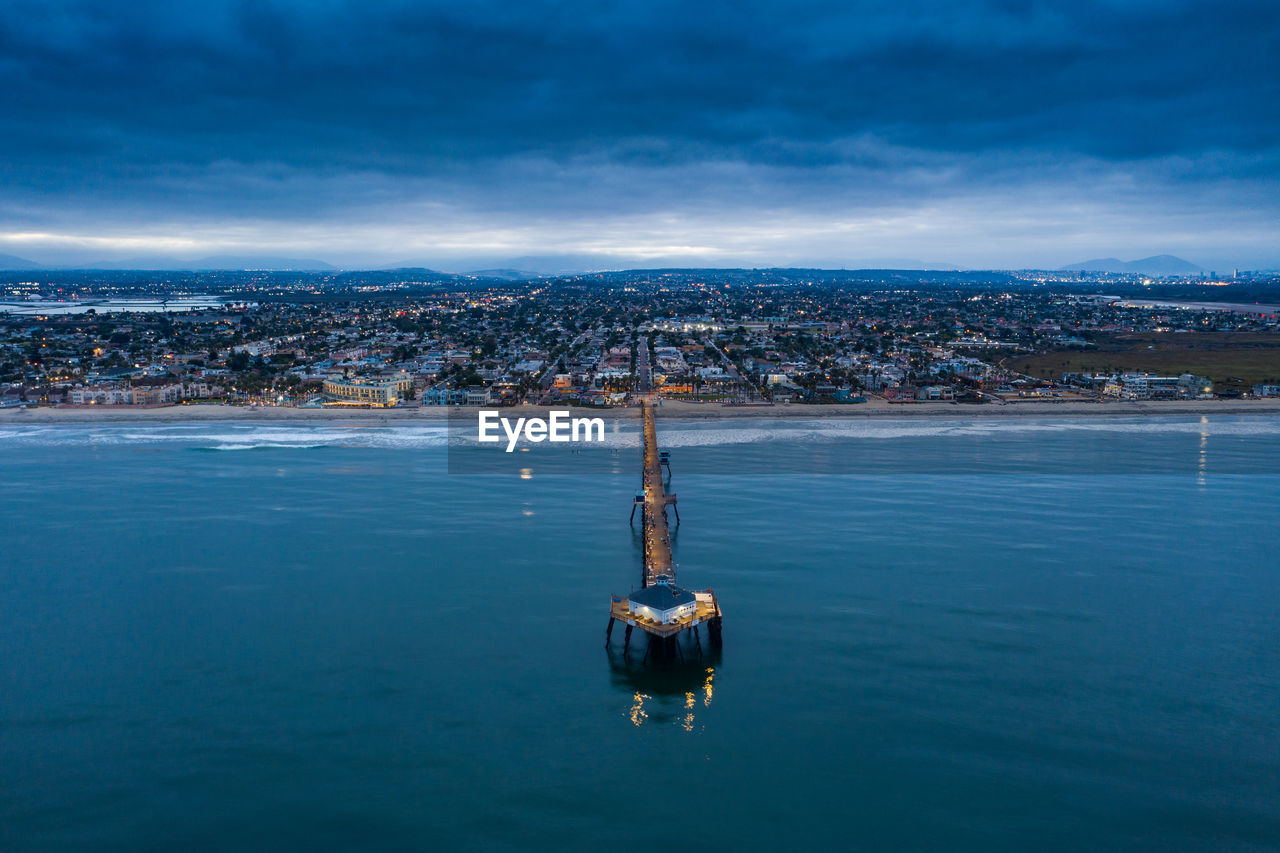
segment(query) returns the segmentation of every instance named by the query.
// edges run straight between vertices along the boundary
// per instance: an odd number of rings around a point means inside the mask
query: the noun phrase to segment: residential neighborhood
[[[1099,293],[1100,287],[1133,292],[1135,281],[1052,281],[1045,277],[984,276],[938,281],[863,280],[795,271],[683,270],[606,273],[511,282],[453,277],[389,283],[384,275],[304,278],[288,281],[228,276],[214,282],[175,278],[141,284],[14,281],[6,285],[0,316],[0,397],[5,405],[156,406],[218,402],[258,406],[329,407],[412,407],[532,404],[597,406],[629,405],[640,395],[737,405],[855,403],[876,397],[892,403],[1006,404],[1029,400],[1111,398],[1119,400],[1275,396],[1280,382],[1280,323],[1274,306]],[[216,283],[218,293],[193,290]]]

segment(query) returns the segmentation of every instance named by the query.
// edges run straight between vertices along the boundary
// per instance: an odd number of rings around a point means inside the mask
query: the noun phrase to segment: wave
[[[1150,434],[1259,437],[1280,436],[1280,418],[1251,416],[1168,416],[1130,418],[1026,417],[955,419],[814,419],[764,418],[660,422],[661,443],[666,449],[770,443],[820,443],[854,441],[882,442],[896,439],[1034,435],[1039,434]],[[415,424],[368,427],[337,424],[281,424],[222,423],[214,424],[100,424],[0,425],[0,446],[100,446],[157,444],[213,450],[349,448],[412,450],[447,447],[451,428],[444,424]],[[638,425],[620,420],[595,447],[630,449],[638,445]]]
[[[794,442],[820,442],[854,440],[878,441],[908,438],[1010,436],[1051,433],[1148,434],[1184,434],[1204,436],[1280,436],[1280,418],[1262,418],[1246,415],[1188,418],[1177,416],[1092,419],[1078,417],[1047,419],[1021,417],[943,420],[902,419],[864,420],[808,420],[752,419],[735,423],[719,422],[661,424],[661,442],[664,447],[693,446],[789,441]]]
[[[409,449],[443,447],[447,444],[448,431],[444,425],[422,425],[367,428],[347,428],[337,425],[300,425],[294,426],[239,424],[195,425],[161,425],[146,427],[127,425],[56,425],[37,429],[0,427],[0,446],[106,446],[155,444],[213,450],[233,450],[263,448],[286,449],[311,449],[319,447],[341,447],[383,449]]]
[[[211,447],[198,447],[193,449],[197,450],[220,451],[227,451],[273,449],[285,448],[292,449],[318,449],[328,447],[332,445],[313,444],[256,443],[258,444],[224,444]]]

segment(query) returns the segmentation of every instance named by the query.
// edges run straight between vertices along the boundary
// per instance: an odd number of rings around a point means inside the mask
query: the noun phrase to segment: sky
[[[318,259],[349,268],[411,263],[452,270],[540,262],[597,266],[866,266],[1056,267],[1091,258],[1175,254],[1202,265],[1280,267],[1280,2],[1160,0],[861,2],[479,0],[451,3],[324,0],[207,2],[7,0],[0,4],[0,252],[48,263],[85,263],[100,259],[266,255]]]

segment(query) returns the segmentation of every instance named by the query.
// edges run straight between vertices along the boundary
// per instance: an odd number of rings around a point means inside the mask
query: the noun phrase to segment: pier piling
[[[670,505],[678,526],[680,521],[676,495],[668,493],[662,475],[663,466],[670,473],[669,452],[658,451],[654,412],[651,404],[641,403],[643,445],[642,490],[636,493],[631,515],[633,524],[636,506],[640,505],[642,529],[641,589],[624,598],[615,596],[612,601],[610,629],[614,620],[622,620],[626,625],[624,652],[628,649],[633,627],[638,626],[648,635],[644,660],[669,663],[686,661],[679,636],[692,629],[699,658],[703,653],[698,626],[706,622],[712,650],[721,648],[721,614],[717,598],[712,590],[687,590],[676,585],[676,571],[671,548],[672,532],[665,509]]]

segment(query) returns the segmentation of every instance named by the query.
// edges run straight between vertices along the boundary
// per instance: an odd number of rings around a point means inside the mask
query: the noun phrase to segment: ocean
[[[524,465],[516,475],[452,472],[444,425],[410,422],[369,428],[335,423],[69,425],[10,421],[0,431],[0,848],[7,850],[593,850],[625,848],[945,850],[1280,850],[1280,419],[1263,417],[1054,418],[676,421],[658,418],[682,515],[673,546],[681,583],[715,589],[724,612],[724,651],[660,670],[603,647],[609,600],[640,580],[639,528],[627,520],[640,471],[634,432],[612,432],[607,463],[575,474],[572,465]]]

